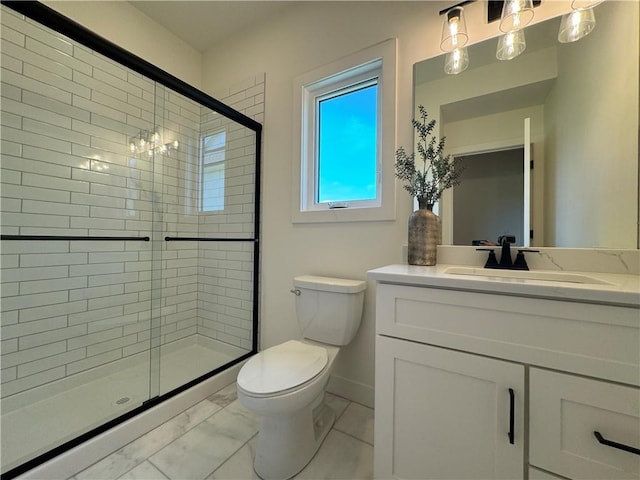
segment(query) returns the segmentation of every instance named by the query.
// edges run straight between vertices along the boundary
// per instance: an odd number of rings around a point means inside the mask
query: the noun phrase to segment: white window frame
[[[381,203],[381,168],[380,145],[381,128],[379,103],[381,90],[380,81],[382,60],[377,60],[331,78],[305,87],[303,103],[304,129],[302,137],[304,157],[301,165],[302,173],[301,210],[305,211],[324,210],[331,207],[330,203],[318,202],[319,176],[319,155],[318,142],[320,134],[319,115],[319,106],[321,101],[358,90],[362,85],[375,84],[378,91],[376,165],[376,198],[371,200],[354,200],[347,202],[349,208],[362,208],[379,207]]]
[[[396,39],[390,39],[298,77],[294,81],[294,111],[296,115],[294,123],[293,141],[294,145],[292,169],[293,173],[292,218],[293,223],[372,221],[395,219],[395,184],[394,161],[396,123],[395,117],[396,85]],[[376,200],[350,201],[337,205],[344,208],[330,208],[330,204],[317,202],[317,110],[318,100],[343,89],[377,78],[378,100],[377,120],[378,124],[376,167],[377,171]]]

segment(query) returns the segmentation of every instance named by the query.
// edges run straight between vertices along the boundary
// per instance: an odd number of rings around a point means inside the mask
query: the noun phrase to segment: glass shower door
[[[84,33],[77,38],[131,67],[125,66],[16,12],[38,13],[34,16],[74,36],[78,31],[39,3],[15,3],[12,9],[2,4],[2,53],[0,195],[1,314],[0,319],[2,376],[0,392],[2,474],[12,478],[103,431],[159,402],[243,359],[257,350],[258,222],[260,124],[133,56]]]
[[[162,169],[162,193],[158,215],[162,217],[163,232],[162,259],[161,293],[157,332],[159,340],[159,374],[157,381],[161,395],[182,387],[247,354],[252,349],[254,304],[255,195],[256,141],[255,132],[212,110],[168,88],[158,88],[156,121],[161,154],[156,157],[155,169]],[[152,382],[156,378],[154,369],[157,364],[152,361]]]
[[[154,216],[159,177],[154,176],[154,157],[144,150],[147,132],[154,132],[154,82],[14,12],[2,5],[3,50],[2,99],[1,217],[2,297],[0,324],[2,336],[1,444],[3,473],[109,422],[138,407],[150,398],[149,381],[153,299],[155,246]]]

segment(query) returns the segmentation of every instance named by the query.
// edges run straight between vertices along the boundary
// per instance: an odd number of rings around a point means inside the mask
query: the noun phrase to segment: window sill
[[[360,208],[354,207],[334,209],[307,211],[294,211],[292,215],[292,223],[297,224],[314,223],[351,222],[374,221],[386,221],[395,220],[395,205],[391,201],[392,205],[374,208]]]

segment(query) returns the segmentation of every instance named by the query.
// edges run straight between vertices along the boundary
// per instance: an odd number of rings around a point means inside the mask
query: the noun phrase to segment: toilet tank
[[[332,345],[347,345],[353,340],[361,322],[366,281],[305,275],[294,277],[294,287],[296,294],[296,314],[304,338]]]

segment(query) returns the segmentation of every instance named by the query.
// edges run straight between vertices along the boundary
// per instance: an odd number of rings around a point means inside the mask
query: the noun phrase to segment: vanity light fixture
[[[531,22],[534,16],[533,8],[533,0],[505,0],[503,4],[501,19],[499,27],[501,31],[506,32],[499,39],[496,54],[496,58],[500,60],[510,60],[523,53],[526,47],[525,37],[523,28]]]
[[[532,21],[534,16],[533,5],[533,0],[505,0],[503,6],[501,18],[499,27],[501,31],[505,33],[524,28],[527,25]]]
[[[448,52],[445,58],[445,64],[444,69],[445,73],[454,75],[466,70],[469,65],[469,57],[466,45],[468,41],[468,37],[464,12],[460,3],[445,11],[441,11],[440,14],[445,14],[445,18],[442,31],[440,48],[444,51]],[[461,2],[464,4],[469,2]]]
[[[465,46],[468,40],[465,17],[463,8],[460,6],[455,6],[447,11],[442,31],[440,49],[446,52],[452,52]]]
[[[578,8],[563,16],[562,18],[558,35],[558,41],[562,43],[568,43],[577,41],[586,36],[595,28],[596,22],[593,8],[596,4],[602,2],[595,2],[590,8]],[[577,2],[573,1],[572,6],[577,3],[587,3],[585,2]]]
[[[499,38],[496,56],[497,60],[510,60],[521,54],[526,49],[526,44],[524,30],[514,30],[503,35]]]
[[[445,65],[444,70],[446,74],[451,74],[453,75],[458,74],[467,69],[469,62],[469,58],[467,48],[463,47],[464,48],[458,48],[447,54],[445,60]]]

